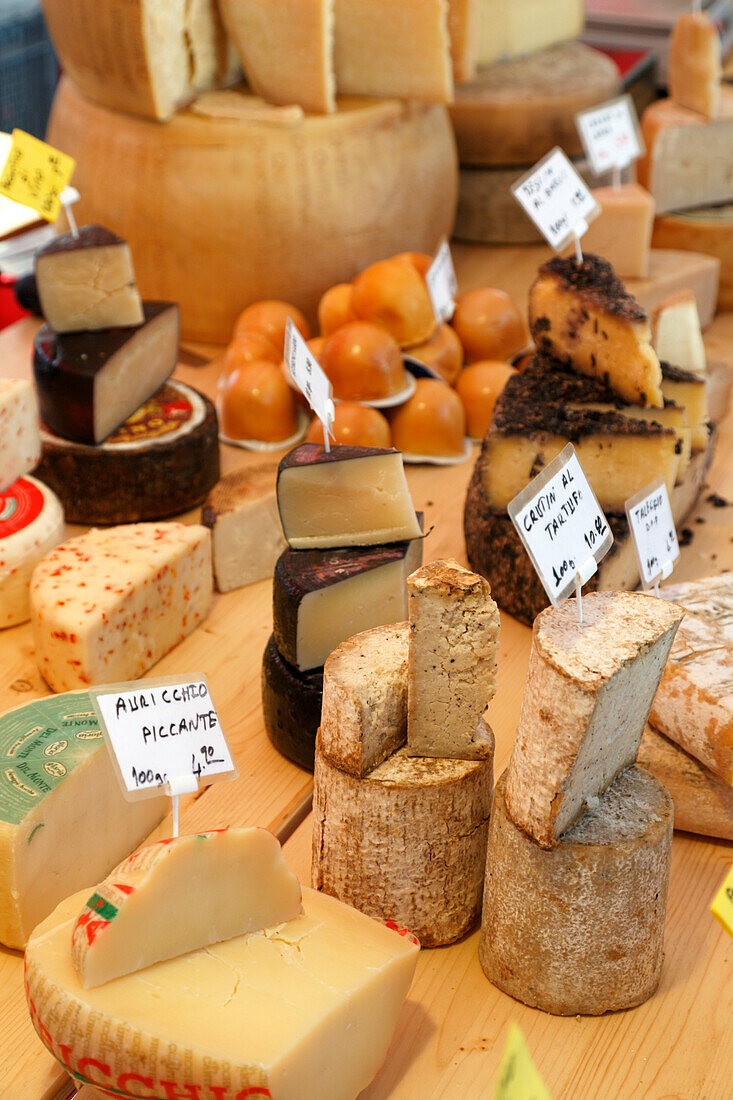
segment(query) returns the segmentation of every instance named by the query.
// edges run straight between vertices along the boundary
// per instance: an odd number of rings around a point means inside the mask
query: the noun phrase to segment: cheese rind
[[[202,526],[173,523],[131,525],[91,531],[63,543],[44,558],[34,570],[30,595],[35,657],[41,673],[55,692],[90,685],[137,679],[197,626],[208,613],[212,592],[210,531]]]
[[[648,770],[668,789],[674,804],[674,829],[733,841],[733,788],[694,757],[647,725],[639,750],[638,763]]]
[[[649,259],[655,207],[652,195],[637,184],[630,183],[613,186],[594,188],[592,194],[602,211],[583,236],[583,250],[597,254],[606,259],[621,278],[646,278],[649,274]]]
[[[636,758],[638,748],[677,628],[684,614],[681,608],[641,593],[591,593],[583,599],[583,621],[580,625],[574,601],[543,611],[535,620],[527,681],[506,784],[506,804],[513,821],[542,847],[553,847],[582,814]]]
[[[73,967],[70,949],[71,931],[89,891],[71,896],[33,933],[27,952],[26,989],[31,1018],[41,1040],[76,1081],[134,1096],[141,1081],[155,1095],[187,1094],[193,1081],[203,1100],[235,1100],[253,1092],[289,1100],[350,1100],[368,1085],[384,1059],[416,966],[418,947],[414,937],[371,920],[328,897],[304,889],[302,916],[257,933],[240,936],[85,991]]]
[[[680,106],[699,113],[709,119],[717,117],[720,107],[722,70],[720,37],[716,26],[705,12],[693,10],[682,14],[675,22],[669,46],[668,73],[668,87],[671,98]]]
[[[24,622],[30,618],[29,589],[34,568],[50,550],[63,540],[65,532],[64,513],[61,503],[49,487],[34,478],[27,477],[19,479],[0,495],[0,629]]]
[[[265,829],[227,829],[163,840],[134,852],[97,885],[86,902],[73,928],[71,943],[72,962],[83,987],[90,988],[200,948],[291,920],[301,912],[300,884],[285,862],[277,838]],[[196,907],[192,910],[188,904],[193,887],[196,891]]]
[[[505,776],[497,784],[489,838],[479,958],[485,974],[502,991],[528,1005],[556,1015],[598,1015],[643,1004],[657,989],[662,969],[664,929],[671,860],[673,813],[672,800],[662,784],[642,769],[632,767],[623,772],[580,822],[549,852],[537,846],[512,819],[505,797]]]
[[[670,363],[677,367],[701,376],[706,373],[706,356],[695,296],[690,291],[681,291],[662,300],[654,309],[652,313],[653,345],[661,362]]]
[[[655,219],[652,242],[655,249],[664,250],[678,250],[677,255],[684,256],[685,252],[706,253],[712,263],[715,257],[721,266],[717,288],[717,307],[722,310],[733,308],[733,204],[719,206],[707,207],[667,214]],[[706,328],[706,317],[698,295],[697,299],[702,328]]]
[[[202,524],[211,530],[214,575],[218,591],[227,592],[259,581],[271,576],[278,558],[286,546],[277,506],[275,487],[277,468],[276,464],[264,464],[235,471],[222,478],[207,496],[202,508]]]
[[[38,463],[41,451],[37,397],[31,382],[24,379],[0,379],[0,492],[4,492],[19,478],[31,471]]]
[[[2,872],[0,895],[0,942],[15,948],[23,948],[32,930],[66,895],[103,876],[149,834],[168,811],[168,800],[163,796],[129,802],[124,799],[87,692],[80,691],[33,700],[0,716],[0,865]]]
[[[263,720],[268,737],[275,748],[286,757],[309,771],[313,771],[316,734],[320,723],[324,674],[321,668],[302,673],[287,662],[278,651],[274,636],[270,636],[264,651],[261,674],[261,685]]]

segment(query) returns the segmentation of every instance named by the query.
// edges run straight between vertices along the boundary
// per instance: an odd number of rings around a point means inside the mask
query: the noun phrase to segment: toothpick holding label
[[[0,176],[0,193],[14,201],[31,208],[49,222],[56,221],[61,208],[61,196],[68,184],[75,169],[75,160],[22,130],[14,129],[12,136],[12,144]]]
[[[576,114],[575,121],[586,155],[590,161],[593,172],[599,176],[611,170],[613,188],[618,189],[621,184],[621,172],[644,153],[645,149],[633,100],[628,94]]]
[[[580,241],[590,224],[601,212],[600,206],[565,154],[559,147],[556,147],[510,188],[514,196],[556,252],[560,253],[574,241],[577,261],[582,264],[583,257]]]
[[[285,335],[285,359],[291,379],[308,400],[309,404],[320,420],[323,427],[324,441],[326,452],[330,452],[330,440],[333,436],[332,428],[335,415],[332,387],[330,381],[310,351],[305,341],[292,320],[288,317]]]
[[[444,239],[441,243],[435,257],[426,274],[425,278],[428,290],[436,320],[439,324],[449,321],[455,310],[455,297],[457,290],[457,280],[448,242]]]
[[[672,574],[674,563],[679,557],[680,552],[672,510],[664,478],[660,478],[626,501],[625,510],[633,538],[643,589],[648,590],[653,587],[658,596],[660,581],[665,580]]]
[[[509,504],[508,512],[525,548],[553,606],[560,606],[575,590],[579,623],[583,623],[582,604],[582,587],[596,573],[598,565],[613,544],[613,534],[585,474],[572,444],[568,444]]]
[[[178,811],[180,794],[194,792],[202,781],[208,784],[219,780],[236,778],[237,772],[206,679],[202,675],[141,680],[91,688],[90,697],[125,798],[130,801],[166,793],[173,799],[173,835],[178,836]]]

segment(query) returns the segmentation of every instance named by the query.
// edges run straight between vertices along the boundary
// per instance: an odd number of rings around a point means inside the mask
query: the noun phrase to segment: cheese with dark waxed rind
[[[272,634],[263,653],[261,681],[263,714],[266,731],[271,742],[280,753],[303,768],[313,771],[316,734],[320,723],[323,681],[323,668],[318,668],[302,674],[286,661],[279,652]]]

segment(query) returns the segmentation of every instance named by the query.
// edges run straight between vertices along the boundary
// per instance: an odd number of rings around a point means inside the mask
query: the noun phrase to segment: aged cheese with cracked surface
[[[733,788],[693,756],[648,725],[639,748],[638,763],[652,773],[668,789],[674,804],[674,829],[733,841]]]
[[[329,656],[342,642],[372,627],[403,621],[407,615],[407,578],[422,562],[422,538],[408,541],[364,548],[337,548],[329,550],[285,550],[276,563],[273,580],[273,629],[278,649],[285,659],[301,671],[323,666]]]
[[[212,944],[289,921],[301,913],[301,885],[284,860],[278,839],[264,828],[225,829],[162,840],[134,852],[97,885],[82,907],[73,929],[71,943],[72,962],[82,985],[87,989]],[[196,896],[196,907],[189,906],[192,889]]]
[[[313,885],[372,916],[394,920],[410,928],[425,947],[452,943],[473,927],[479,918],[486,843],[493,785],[493,750],[482,760],[468,761],[410,757],[406,748],[397,751],[362,780],[333,766],[317,746],[314,775],[313,832]]]
[[[275,463],[264,463],[258,466],[242,468],[223,477],[210,492],[202,507],[202,524],[211,529],[213,565],[217,590],[227,592],[256,582],[271,576],[277,560],[286,546],[278,511],[275,489],[277,467]]]
[[[483,906],[480,961],[487,978],[502,991],[532,1007],[558,1015],[596,1015],[638,1006],[654,994],[660,981],[673,829],[673,802],[663,785],[641,768],[632,767],[623,772],[570,832],[550,852],[539,847],[512,820],[505,798],[505,776],[497,783],[487,853],[487,870]]]
[[[286,540],[293,549],[327,548],[345,546],[365,546],[421,538],[422,530],[409,493],[400,451],[335,444],[328,453],[322,445],[303,444],[284,457],[279,466],[277,484],[278,506]]]
[[[688,252],[707,254],[710,259],[717,258],[720,265],[720,271],[717,292],[717,304],[719,309],[733,309],[733,203],[665,214],[655,219],[652,242],[655,249],[664,250],[678,250],[678,256]],[[702,327],[706,328],[706,313],[696,294]]]
[[[82,93],[91,100],[117,110],[163,120],[168,119],[199,92],[231,82],[236,75],[233,54],[226,39],[215,0],[106,0],[101,6],[97,0],[43,0],[44,16],[62,67]]]
[[[677,367],[701,376],[706,373],[706,355],[695,296],[689,291],[681,291],[664,299],[654,308],[652,315],[653,345],[661,362],[670,363]]]
[[[210,531],[202,526],[177,523],[151,523],[96,529],[62,543],[37,565],[31,584],[31,614],[36,661],[41,673],[55,692],[92,684],[113,683],[138,678],[195,628],[208,614],[212,593]]]
[[[535,53],[556,43],[575,39],[584,27],[585,7],[584,0],[479,0],[479,24],[478,57],[479,64],[486,64],[504,58],[510,58]]]
[[[617,186],[596,187],[592,193],[601,208],[601,213],[590,225],[583,237],[583,251],[594,253],[606,259],[620,278],[646,278],[649,274],[649,260],[654,214],[654,201],[650,193],[637,184],[629,183]]]
[[[681,106],[701,114],[707,118],[716,118],[720,108],[722,70],[720,37],[716,25],[705,12],[693,10],[682,14],[676,21],[672,33],[669,47],[668,70],[668,86],[670,97]]]
[[[38,404],[32,383],[24,379],[4,379],[0,380],[0,492],[4,492],[19,478],[31,471],[38,463],[41,453]]]
[[[325,662],[323,677],[323,700],[319,738],[319,751],[333,767],[358,778],[364,777],[405,744],[407,736],[407,703],[409,623],[401,622],[371,629],[348,639],[338,646]]]
[[[664,362],[661,364],[662,374],[662,390],[665,400],[673,402],[680,407],[684,408],[691,433],[691,447],[693,452],[703,451],[707,447],[709,436],[708,421],[709,417],[707,383],[705,378]]]
[[[0,629],[24,622],[30,618],[29,591],[32,574],[35,567],[50,550],[63,540],[65,532],[64,513],[60,501],[48,486],[32,477],[23,477],[17,479],[9,488],[0,494]]]
[[[131,254],[127,242],[101,225],[85,225],[80,228],[76,236],[70,232],[59,236],[35,255],[36,284],[45,320],[55,332],[60,333],[141,325],[144,320],[143,306],[136,285]]]
[[[682,608],[642,593],[593,593],[583,598],[583,624],[579,623],[576,603],[570,600],[558,608],[548,608],[535,619],[527,682],[506,783],[506,802],[513,821],[543,847],[552,847],[624,770],[635,761],[639,745],[677,628],[684,614]]]
[[[451,558],[426,565],[408,577],[410,637],[409,646],[407,734],[408,751],[413,756],[470,759],[485,756],[488,747],[492,747],[493,737],[489,732],[488,744],[481,741],[480,736],[487,728],[479,719],[496,692],[496,668],[499,631],[499,613],[486,581]]]
[[[32,930],[64,897],[103,876],[148,835],[168,811],[169,801],[163,796],[131,802],[125,801],[87,691],[78,691],[37,699],[0,716],[0,941],[10,947],[23,948]]]
[[[413,976],[419,949],[412,935],[376,922],[332,899],[305,888],[302,915],[268,929],[234,938],[85,991],[71,961],[70,936],[89,890],[66,899],[34,933],[27,951],[26,988],[31,1018],[41,1040],[76,1081],[121,1095],[194,1096],[199,1100],[240,1100],[252,1094],[284,1100],[351,1100],[369,1084],[384,1059]]]
[[[648,317],[632,296],[628,294],[609,263],[596,255],[586,253],[582,265],[574,257],[553,259],[544,264],[530,290],[529,309],[530,330],[539,350],[553,356],[578,372],[603,380],[627,402],[648,405],[663,405],[659,360],[651,345],[651,330]]]

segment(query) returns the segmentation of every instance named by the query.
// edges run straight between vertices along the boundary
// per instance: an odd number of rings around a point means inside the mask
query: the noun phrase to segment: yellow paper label
[[[509,1034],[501,1065],[499,1081],[494,1096],[494,1100],[552,1100],[533,1062],[530,1053],[521,1031],[516,1023],[511,1023]]]
[[[728,933],[733,937],[733,866],[732,866],[711,905],[711,911],[713,915]]]
[[[12,200],[32,208],[48,221],[55,221],[61,209],[60,195],[68,184],[75,168],[75,160],[22,130],[14,129],[13,140],[9,155],[0,175],[0,193]]]

